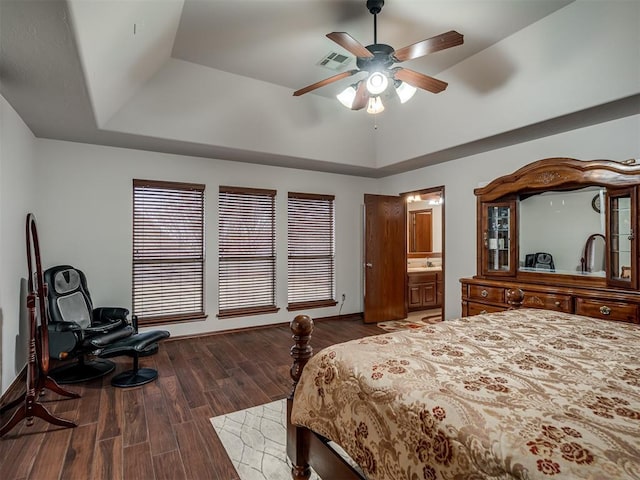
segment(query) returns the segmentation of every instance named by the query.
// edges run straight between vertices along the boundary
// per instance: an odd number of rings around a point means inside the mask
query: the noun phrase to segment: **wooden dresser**
[[[610,320],[640,323],[640,244],[638,237],[640,206],[640,165],[603,160],[589,161],[561,158],[552,158],[535,162],[475,190],[477,201],[477,276],[461,279],[462,316],[467,316],[509,309],[507,293],[511,288],[524,291],[523,307],[548,309]]]
[[[571,313],[604,319],[640,323],[640,295],[622,291],[573,287],[550,286],[514,281],[483,279],[475,278],[461,279],[462,289],[462,316],[468,316],[505,310],[509,307],[506,296],[507,290],[520,288],[524,293],[522,308],[540,308]]]

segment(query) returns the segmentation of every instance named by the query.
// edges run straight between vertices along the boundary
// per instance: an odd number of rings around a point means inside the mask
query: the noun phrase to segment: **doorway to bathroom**
[[[432,322],[444,319],[445,277],[445,227],[444,223],[445,195],[445,186],[439,186],[400,194],[406,203],[406,236],[407,240],[405,249],[407,262],[407,303],[408,319]]]

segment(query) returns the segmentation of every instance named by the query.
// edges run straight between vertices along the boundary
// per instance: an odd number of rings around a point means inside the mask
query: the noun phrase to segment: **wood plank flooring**
[[[170,339],[162,342],[156,355],[141,359],[140,365],[159,369],[159,378],[154,382],[137,388],[121,389],[112,387],[109,382],[111,375],[88,383],[64,386],[82,395],[80,399],[66,399],[48,391],[41,400],[52,413],[78,423],[76,428],[59,428],[36,418],[33,426],[27,428],[25,420],[0,439],[0,477],[4,480],[60,480],[64,479],[91,480],[175,480],[186,479],[238,480],[237,476],[210,422],[211,417],[285,398],[290,390],[289,368],[292,362],[288,352],[292,342],[288,324],[272,327],[186,339]],[[359,337],[383,333],[376,325],[364,325],[361,320],[342,319],[316,322],[312,343],[315,352],[326,346]],[[131,368],[131,358],[116,358],[116,373]],[[11,416],[12,411],[3,414],[0,423],[4,424]]]

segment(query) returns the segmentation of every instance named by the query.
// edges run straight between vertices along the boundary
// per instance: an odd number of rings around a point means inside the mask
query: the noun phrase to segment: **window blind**
[[[335,299],[335,239],[334,216],[334,196],[297,193],[290,192],[288,196],[288,309],[292,310],[333,305],[337,303]]]
[[[220,186],[219,198],[219,317],[226,317],[274,312],[278,310],[275,305],[276,273],[275,232],[275,190],[270,190]]]
[[[184,320],[204,317],[204,185],[133,179],[133,313],[138,316],[140,324],[145,324]]]

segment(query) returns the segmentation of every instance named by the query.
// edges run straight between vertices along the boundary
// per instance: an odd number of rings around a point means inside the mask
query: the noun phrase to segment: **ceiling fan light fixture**
[[[411,99],[417,90],[416,88],[409,84],[405,82],[400,82],[398,86],[396,86],[395,90],[399,98],[401,103],[404,103]]]
[[[366,84],[368,92],[372,95],[377,95],[385,91],[388,86],[388,80],[387,76],[380,72],[376,71],[371,74],[368,78]]]
[[[367,113],[372,114],[377,114],[382,112],[385,108],[379,96],[375,96],[377,97],[370,97],[368,101],[367,112]]]
[[[355,99],[356,93],[356,86],[355,84],[348,87],[336,96],[336,97],[340,102],[343,105],[347,108],[351,109],[353,105]]]

